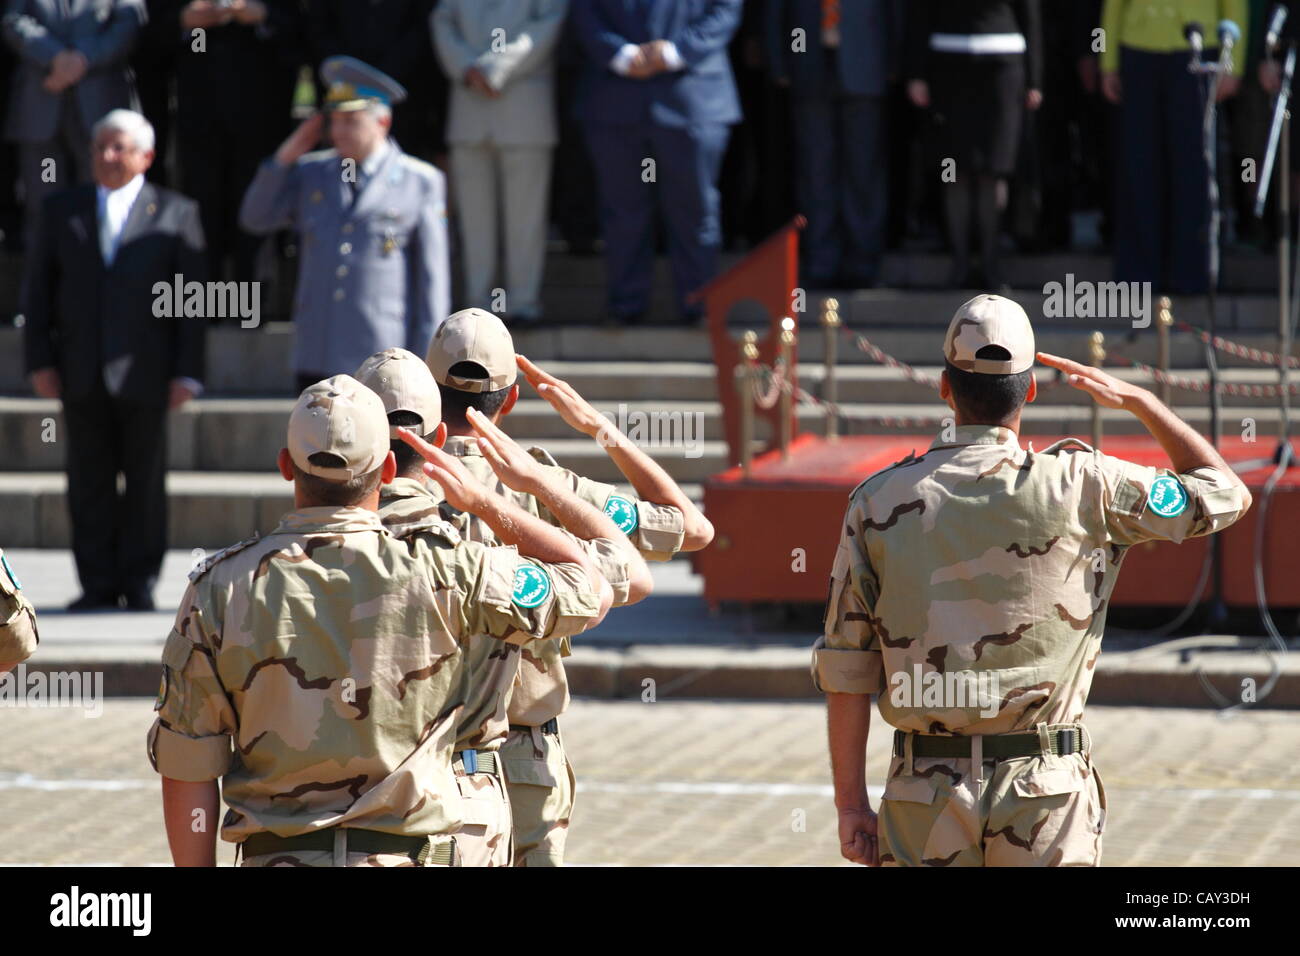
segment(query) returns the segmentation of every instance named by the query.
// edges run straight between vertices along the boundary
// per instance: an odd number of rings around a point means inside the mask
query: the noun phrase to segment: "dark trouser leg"
[[[113,405],[107,393],[101,390],[99,395],[63,404],[66,434],[65,463],[68,481],[67,499],[70,516],[74,557],[83,593],[92,597],[111,598],[118,594],[115,537],[118,507],[116,484],[119,461]]]
[[[1166,96],[1164,113],[1160,126],[1167,150],[1163,165],[1168,174],[1169,208],[1168,277],[1170,291],[1176,294],[1204,293],[1208,287],[1208,266],[1210,207],[1208,196],[1208,168],[1204,159],[1202,125],[1205,79],[1188,73],[1184,57],[1174,54],[1162,55]]]
[[[953,258],[948,285],[960,289],[965,283],[969,268],[969,248],[972,199],[974,190],[974,174],[963,176],[959,173],[956,182],[942,184],[942,194],[944,199],[946,224]]]
[[[1165,167],[1163,141],[1160,63],[1163,55],[1122,48],[1121,53],[1121,78],[1123,86],[1123,100],[1120,106],[1120,135],[1115,145],[1118,151],[1116,198],[1115,262],[1114,278],[1119,281],[1153,282],[1157,288],[1162,288],[1161,275],[1166,232]],[[1175,165],[1193,162],[1190,156],[1178,156]]]
[[[597,171],[602,231],[604,235],[609,307],[614,316],[642,314],[649,308],[654,266],[653,196],[654,184],[643,181],[643,163],[652,153],[650,139],[640,126],[593,126],[586,128],[590,153]],[[665,177],[664,163],[656,156],[660,189]]]
[[[998,244],[1000,219],[997,197],[998,177],[991,174],[979,174],[975,180],[975,214],[984,274],[988,285],[996,290],[1001,284],[1003,279],[998,252]]]
[[[841,233],[838,213],[841,200],[840,144],[835,139],[836,126],[835,121],[836,102],[828,97],[804,97],[795,100],[792,105],[796,150],[796,187],[798,206],[808,222],[801,239],[804,254],[803,270],[806,283],[814,287],[834,284],[839,272],[841,263]]]
[[[659,202],[666,226],[679,313],[690,319],[702,313],[703,305],[687,305],[687,296],[716,276],[718,252],[721,246],[720,199],[717,182],[730,131],[727,126],[711,124],[689,129],[653,128],[654,150],[659,172]]]
[[[121,500],[116,558],[122,594],[150,594],[157,581],[166,546],[167,502],[165,489],[167,408],[165,404],[129,402],[115,399],[121,451],[121,468],[125,477],[125,492]]]
[[[842,269],[846,279],[857,285],[872,285],[877,281],[883,246],[888,204],[887,189],[887,158],[885,146],[884,100],[877,97],[850,97],[841,101],[839,112],[842,126],[839,143],[845,155],[841,203],[846,244]]]

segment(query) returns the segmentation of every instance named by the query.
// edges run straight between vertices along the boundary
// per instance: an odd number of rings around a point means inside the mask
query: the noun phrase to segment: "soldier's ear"
[[[1030,382],[1027,390],[1025,402],[1028,403],[1035,401],[1037,394],[1037,387],[1035,373],[1031,372]]]
[[[447,426],[445,422],[440,422],[435,432],[429,441],[434,447],[442,448],[445,444],[447,436]]]
[[[499,412],[498,418],[509,414],[517,402],[519,395],[519,386],[517,382],[511,386],[510,391]]]
[[[390,483],[395,479],[397,472],[397,468],[395,455],[390,449],[387,453],[381,468],[381,473],[380,484],[386,484]]]
[[[294,475],[291,456],[287,448],[282,448],[279,452],[277,458],[277,465],[281,475],[287,481],[294,482]]]
[[[947,371],[945,368],[941,373],[939,381],[939,392],[940,398],[946,402],[950,400],[951,392]]]

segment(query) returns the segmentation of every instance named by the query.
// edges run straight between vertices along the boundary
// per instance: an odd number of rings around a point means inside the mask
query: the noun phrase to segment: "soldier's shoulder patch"
[[[560,467],[557,461],[547,450],[538,446],[530,446],[527,450],[530,455],[536,460],[544,464],[556,467]]]
[[[1177,479],[1168,475],[1161,475],[1151,483],[1147,496],[1147,504],[1153,512],[1162,517],[1176,517],[1186,509],[1188,502],[1187,492]]]
[[[154,711],[159,711],[165,703],[169,688],[169,669],[163,666],[160,681],[159,690],[155,700]]]
[[[603,511],[624,534],[631,535],[637,530],[639,523],[639,513],[636,503],[623,495],[613,493],[607,499]]]
[[[552,593],[553,588],[549,573],[543,568],[528,562],[521,562],[516,568],[512,592],[512,601],[518,606],[525,609],[531,609],[542,605]]]
[[[196,582],[209,570],[219,562],[251,546],[260,540],[260,534],[255,533],[254,535],[205,557],[197,562],[188,574],[190,582]]]

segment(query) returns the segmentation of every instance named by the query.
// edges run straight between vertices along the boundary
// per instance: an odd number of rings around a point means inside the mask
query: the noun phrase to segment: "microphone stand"
[[[1297,56],[1296,42],[1292,40],[1288,46],[1273,116],[1255,209],[1256,217],[1262,216],[1273,171],[1277,168],[1279,181],[1278,196],[1280,236],[1278,242],[1279,268],[1279,428],[1278,443],[1272,459],[1274,464],[1289,463],[1295,459],[1289,436],[1289,364],[1297,307],[1300,303],[1293,295],[1293,283],[1300,279],[1287,274],[1290,264],[1290,122],[1289,102]],[[1300,260],[1294,267],[1300,273]],[[1275,156],[1281,156],[1275,164]]]
[[[1213,344],[1217,323],[1217,291],[1220,269],[1219,235],[1221,214],[1217,174],[1217,95],[1222,75],[1232,68],[1231,49],[1222,45],[1218,62],[1203,63],[1197,50],[1187,68],[1192,74],[1209,76],[1209,83],[1200,85],[1205,97],[1202,127],[1204,157],[1207,168],[1207,182],[1210,217],[1207,236],[1208,280],[1207,300],[1209,341],[1204,344],[1205,365],[1207,370],[1210,400],[1210,435],[1213,446],[1217,449],[1221,446],[1221,397],[1219,389],[1219,372]],[[1226,620],[1227,614],[1223,588],[1222,541],[1215,535],[1209,543],[1213,553],[1213,593],[1206,629],[1216,627]]]

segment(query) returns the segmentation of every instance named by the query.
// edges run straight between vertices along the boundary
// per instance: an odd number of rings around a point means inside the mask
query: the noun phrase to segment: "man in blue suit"
[[[887,156],[884,125],[887,92],[902,41],[902,13],[900,0],[766,0],[768,54],[776,82],[791,87],[796,147],[797,202],[808,223],[803,238],[803,282],[809,288],[854,288],[874,286],[878,281],[887,213]]]
[[[698,320],[702,307],[686,303],[687,296],[713,278],[721,239],[717,180],[731,125],[742,119],[726,48],[740,23],[743,0],[572,0],[572,19],[588,61],[577,113],[583,118],[598,178],[608,274],[610,319],[627,324],[641,320],[649,305],[654,263],[654,189],[665,224],[679,308],[688,324]]]

